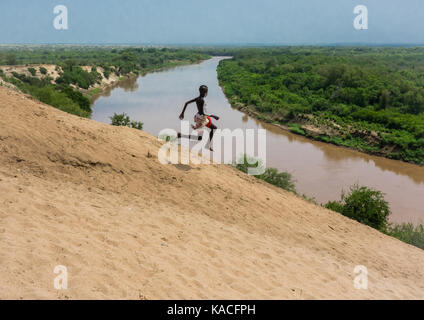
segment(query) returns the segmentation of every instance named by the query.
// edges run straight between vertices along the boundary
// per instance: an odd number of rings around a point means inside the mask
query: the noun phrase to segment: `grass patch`
[[[288,124],[289,130],[294,133],[297,134],[304,136],[306,135],[306,133],[301,127],[299,124]]]
[[[88,95],[91,97],[99,94],[100,92],[100,88],[95,88],[91,90],[88,92]]]

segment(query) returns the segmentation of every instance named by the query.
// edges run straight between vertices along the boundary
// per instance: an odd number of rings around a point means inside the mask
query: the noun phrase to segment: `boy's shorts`
[[[194,120],[196,124],[196,128],[199,129],[203,127],[207,127],[208,128],[212,125],[212,121],[210,117],[205,115],[201,115],[198,113],[197,113],[194,118]]]

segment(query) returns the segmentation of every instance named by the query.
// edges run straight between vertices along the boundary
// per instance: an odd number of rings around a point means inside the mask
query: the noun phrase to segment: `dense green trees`
[[[291,125],[294,131],[320,140],[398,159],[424,164],[424,56],[424,48],[376,48],[288,47],[286,48],[251,49],[240,49],[234,52],[234,59],[221,61],[218,71],[220,83],[233,105],[255,112],[261,119]],[[311,135],[302,129],[302,125],[306,123],[322,129],[320,135]]]

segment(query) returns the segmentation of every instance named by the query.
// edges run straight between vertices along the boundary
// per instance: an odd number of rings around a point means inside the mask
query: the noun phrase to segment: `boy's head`
[[[205,85],[201,85],[203,86],[200,86],[199,90],[200,94],[202,97],[206,97],[208,92],[208,87]]]

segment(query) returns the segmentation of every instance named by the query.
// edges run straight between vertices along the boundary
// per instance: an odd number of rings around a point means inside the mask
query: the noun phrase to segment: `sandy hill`
[[[147,133],[127,128],[114,127],[69,115],[9,89],[0,88],[0,298],[82,299],[91,298],[159,299],[248,298],[284,299],[333,298],[424,298],[424,251],[406,244],[256,179],[225,165],[161,165],[156,158],[161,143]],[[367,266],[369,274],[369,290],[354,289],[355,265]],[[53,271],[56,265],[67,266],[69,277],[67,290],[56,290],[53,285],[55,275]]]

